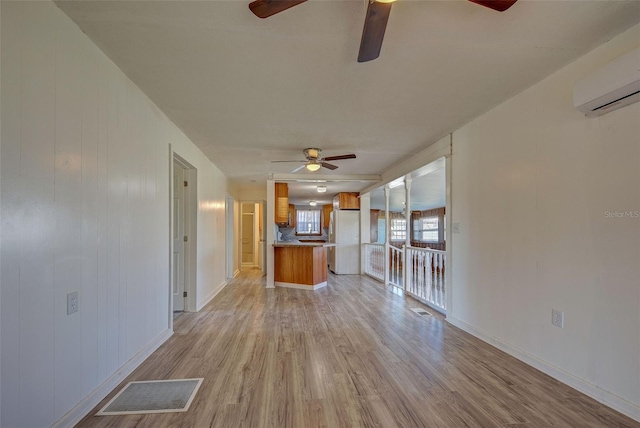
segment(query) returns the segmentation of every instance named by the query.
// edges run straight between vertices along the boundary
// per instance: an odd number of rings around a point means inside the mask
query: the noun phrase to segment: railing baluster
[[[403,249],[391,246],[388,254],[385,254],[385,246],[381,244],[364,244],[363,249],[365,256],[365,274],[384,282],[385,263],[389,263],[389,283],[403,289],[408,293],[439,310],[446,311],[446,291],[445,276],[446,252],[427,248],[407,247]],[[406,269],[406,276],[402,273]]]
[[[444,275],[446,252],[427,248],[408,247],[406,250],[406,262],[399,269],[407,269],[406,283],[404,286],[405,290],[410,294],[440,310],[446,311],[446,307]],[[392,269],[396,273],[401,272],[395,264]]]

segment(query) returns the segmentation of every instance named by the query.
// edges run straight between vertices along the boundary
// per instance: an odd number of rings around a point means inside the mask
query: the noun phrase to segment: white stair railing
[[[365,269],[364,273],[374,278],[384,282],[384,265],[385,261],[384,254],[384,244],[373,244],[367,243],[363,244],[364,248],[365,264]]]
[[[391,246],[389,254],[389,261],[390,265],[389,270],[389,284],[401,288],[403,287],[403,249]]]
[[[445,269],[446,255],[445,251],[434,250],[426,248],[407,247],[406,250],[406,281],[405,292],[441,312],[446,313],[446,308]]]

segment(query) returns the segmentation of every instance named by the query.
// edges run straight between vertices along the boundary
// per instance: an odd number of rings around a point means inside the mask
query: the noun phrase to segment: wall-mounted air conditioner
[[[584,113],[589,117],[596,117],[633,103],[640,101],[640,48],[637,48],[591,73],[575,83],[573,96],[574,106]]]

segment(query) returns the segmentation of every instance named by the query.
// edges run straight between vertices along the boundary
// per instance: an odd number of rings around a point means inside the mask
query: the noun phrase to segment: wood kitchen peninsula
[[[302,289],[315,290],[327,285],[328,266],[327,265],[327,248],[337,244],[324,243],[285,242],[274,243],[274,278],[276,286]]]

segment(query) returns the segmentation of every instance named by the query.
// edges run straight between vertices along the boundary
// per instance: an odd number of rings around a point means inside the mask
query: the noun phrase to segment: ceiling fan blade
[[[321,162],[321,166],[331,170],[334,170],[338,168],[338,166],[324,162]]]
[[[266,18],[290,8],[306,1],[307,0],[255,0],[248,5],[250,9],[257,17],[262,18]]]
[[[323,161],[331,161],[347,159],[355,159],[357,155],[353,154],[346,154],[348,155],[331,156],[323,158]]]
[[[358,62],[366,62],[375,59],[379,56],[389,15],[391,10],[392,3],[381,3],[374,1],[370,1],[368,5],[362,36],[358,58]]]
[[[306,165],[302,165],[292,170],[290,173],[294,173],[299,171],[305,168]]]
[[[497,11],[502,12],[510,8],[518,0],[468,0],[470,1]]]

